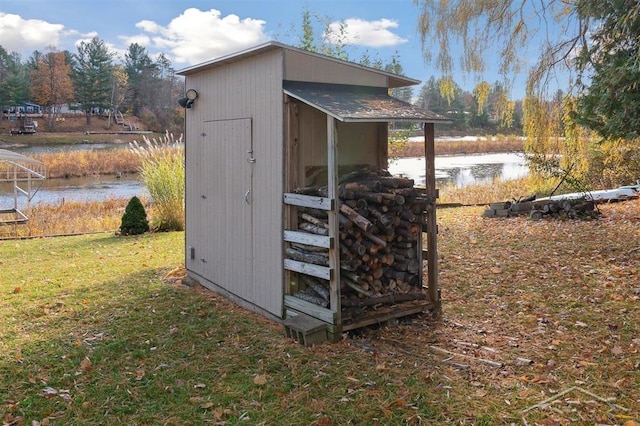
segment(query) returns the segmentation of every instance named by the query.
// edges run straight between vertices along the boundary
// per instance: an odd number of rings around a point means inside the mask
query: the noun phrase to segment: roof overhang
[[[389,96],[387,88],[361,86],[284,81],[284,93],[321,111],[343,122],[411,122],[450,123],[450,120],[433,112],[419,108],[401,100]]]

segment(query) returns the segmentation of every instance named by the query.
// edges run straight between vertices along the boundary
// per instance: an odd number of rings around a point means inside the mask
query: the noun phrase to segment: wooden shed
[[[188,277],[246,307],[277,320],[309,316],[326,324],[329,337],[335,339],[341,332],[397,317],[439,307],[435,204],[437,196],[433,161],[434,123],[447,121],[442,117],[390,97],[388,89],[418,84],[417,80],[306,51],[276,42],[268,43],[181,70],[188,96],[179,101],[185,108],[186,172],[186,266]],[[419,122],[424,126],[426,163],[426,188],[414,190],[423,208],[413,220],[421,226],[420,236],[411,247],[411,259],[420,263],[418,282],[411,283],[424,297],[414,300],[402,300],[389,293],[385,303],[368,304],[361,315],[345,315],[342,305],[345,269],[340,267],[345,248],[341,240],[344,201],[340,199],[341,184],[360,170],[386,170],[388,159],[388,123],[400,121]],[[299,228],[300,213],[320,210],[320,228],[324,224],[325,232],[305,232]],[[326,292],[326,303],[314,303],[296,296],[299,290],[320,282]],[[316,248],[327,262],[306,261],[286,254],[292,246]],[[300,188],[319,188],[319,194],[309,194]],[[357,286],[366,295],[377,296]]]

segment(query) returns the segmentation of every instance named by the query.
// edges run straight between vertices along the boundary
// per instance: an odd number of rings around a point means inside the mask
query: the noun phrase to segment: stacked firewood
[[[386,171],[373,171],[367,170],[350,173],[339,181],[339,230],[341,303],[343,308],[356,308],[425,298],[421,288],[422,259],[419,241],[422,235],[423,213],[428,205],[421,189],[414,188],[413,180],[389,175]],[[326,211],[309,208],[298,208],[298,230],[319,235],[328,235],[328,216]],[[321,306],[329,306],[329,282],[302,274],[303,289],[293,295]],[[325,266],[329,265],[328,250],[301,244],[293,243],[284,252],[289,259]],[[295,193],[327,197],[327,186],[300,188]]]

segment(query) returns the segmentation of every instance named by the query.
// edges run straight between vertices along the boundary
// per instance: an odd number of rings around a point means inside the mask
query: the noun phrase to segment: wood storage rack
[[[286,187],[291,191],[284,193],[285,228],[283,233],[284,265],[286,271],[285,305],[288,317],[301,313],[326,322],[329,340],[337,340],[342,332],[429,310],[440,310],[440,293],[438,288],[436,202],[438,194],[435,185],[434,154],[434,122],[421,122],[424,137],[426,173],[424,187],[415,187],[413,180],[389,175],[385,170],[388,159],[388,122],[405,120],[407,109],[398,109],[394,99],[388,106],[378,102],[376,113],[362,119],[362,110],[353,99],[359,97],[359,104],[368,103],[366,96],[356,90],[350,98],[349,87],[334,91],[326,87],[322,88],[322,98],[313,96],[313,90],[303,85],[286,85],[288,169]],[[304,143],[300,110],[311,105],[316,110],[310,115],[317,116],[320,110],[326,121],[326,167],[308,166],[298,167],[300,161],[298,147]],[[357,154],[347,161],[342,161],[338,153],[350,151],[339,144],[348,144],[360,128],[368,137],[375,136],[369,149],[377,154],[363,163]]]

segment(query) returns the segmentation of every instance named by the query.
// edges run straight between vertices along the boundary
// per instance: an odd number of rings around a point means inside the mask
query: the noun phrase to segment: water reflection
[[[45,180],[39,189],[33,188],[32,192],[33,196],[32,204],[59,204],[72,201],[81,202],[102,201],[111,198],[122,198],[126,199],[136,196],[149,196],[147,188],[138,180],[137,176],[126,176],[120,179],[110,176],[98,176],[94,177],[61,179]],[[11,184],[1,183],[0,188],[0,208],[12,208],[14,203],[13,190]],[[19,207],[24,208],[26,204],[26,197],[18,196]]]
[[[508,180],[528,175],[528,169],[523,155],[516,153],[495,153],[491,154],[467,155],[461,156],[439,156],[435,157],[436,180],[437,184],[451,183],[458,187],[466,186],[471,184],[491,182],[495,179]],[[424,157],[401,158],[390,163],[389,170],[392,174],[405,176],[413,179],[417,185],[425,185],[425,166]]]
[[[496,179],[513,179],[529,174],[522,154],[508,153],[457,156],[439,156],[435,158],[436,178],[438,186],[449,182],[459,187],[477,183],[490,182]],[[109,176],[46,180],[33,199],[32,203],[56,204],[72,201],[99,201],[111,198],[120,198],[127,199],[133,196],[149,196],[146,187],[139,181],[137,176],[124,176],[120,179]],[[425,168],[424,158],[403,158],[390,163],[389,170],[393,175],[402,175],[413,179],[417,185],[425,185]],[[0,209],[13,207],[13,188],[7,184],[0,184]],[[19,199],[20,207],[24,208],[26,201],[22,195]],[[112,148],[114,144],[105,144]],[[96,148],[94,143],[91,148]]]

